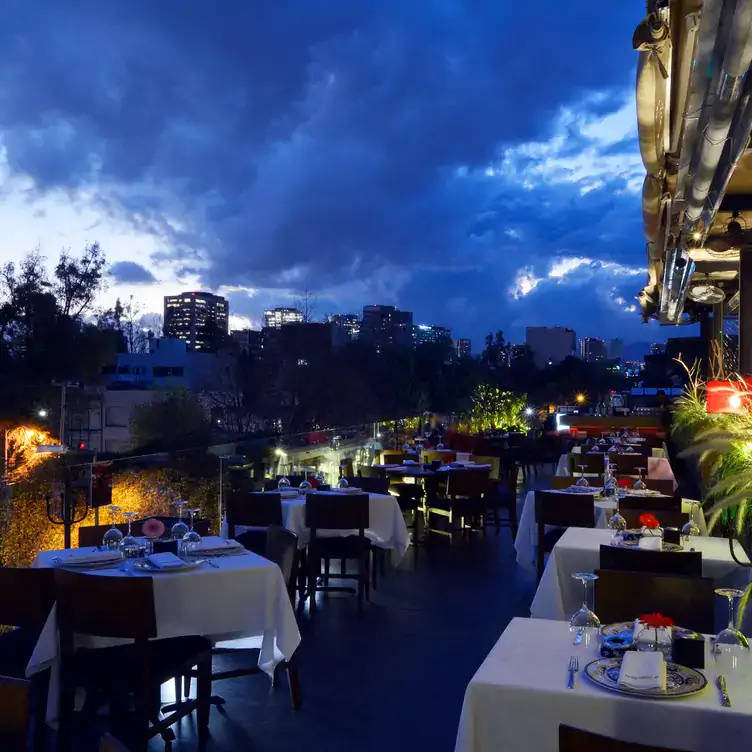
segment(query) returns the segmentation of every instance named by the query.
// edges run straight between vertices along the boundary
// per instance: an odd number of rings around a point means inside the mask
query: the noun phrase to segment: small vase
[[[662,652],[667,661],[671,661],[672,643],[672,637],[671,628],[667,627],[654,628],[645,625],[637,635],[635,642],[635,646],[638,651],[655,652]]]

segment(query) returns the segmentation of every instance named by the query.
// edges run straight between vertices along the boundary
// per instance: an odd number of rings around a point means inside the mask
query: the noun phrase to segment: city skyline
[[[328,6],[310,14],[273,3],[260,24],[251,7],[227,0],[224,14],[196,6],[188,17],[173,4],[139,7],[139,25],[132,24],[133,5],[120,0],[104,5],[85,0],[62,13],[46,0],[31,0],[0,31],[0,60],[9,72],[0,109],[0,184],[4,190],[2,258],[13,261],[37,246],[49,257],[98,239],[110,259],[110,286],[101,304],[134,294],[147,312],[160,312],[162,297],[184,289],[204,289],[228,298],[235,326],[259,326],[266,308],[292,306],[305,289],[315,293],[321,313],[350,312],[367,300],[414,311],[416,320],[450,327],[454,335],[480,342],[488,330],[502,329],[510,341],[520,342],[525,326],[560,325],[604,337],[649,341],[664,336],[656,326],[642,328],[634,297],[646,281],[640,195],[644,173],[637,144],[634,105],[635,52],[622,40],[630,38],[641,10],[616,3],[602,9],[595,20],[573,11],[557,29],[537,29],[539,44],[515,50],[517,65],[508,67],[500,51],[514,46],[514,7],[452,6],[433,0],[417,11],[377,2],[363,6]],[[588,49],[599,65],[577,58],[560,67],[565,41]],[[542,85],[529,71],[542,64],[549,70]],[[87,30],[94,25],[102,32],[93,46]],[[48,50],[43,63],[31,49]],[[237,28],[251,29],[249,38],[237,36]],[[534,49],[546,49],[550,66]]]

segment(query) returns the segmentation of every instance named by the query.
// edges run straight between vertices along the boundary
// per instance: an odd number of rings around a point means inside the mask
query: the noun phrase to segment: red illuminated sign
[[[706,406],[707,412],[714,413],[740,414],[752,409],[752,378],[736,381],[707,381]]]

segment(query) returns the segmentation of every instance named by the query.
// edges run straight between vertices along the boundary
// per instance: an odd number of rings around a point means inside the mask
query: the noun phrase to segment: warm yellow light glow
[[[576,402],[579,404],[583,404],[586,400],[586,395],[582,393],[578,393],[575,398]]]
[[[733,409],[739,409],[742,405],[742,399],[738,394],[734,394],[729,397],[728,402],[729,406]]]
[[[278,457],[283,458],[287,456],[286,452],[279,448],[275,449],[275,453]]]
[[[699,241],[702,237],[702,233],[700,231],[697,231],[693,232],[692,236],[695,241]]]
[[[24,426],[19,426],[8,430],[5,439],[7,445],[8,467],[6,472],[11,483],[18,481],[22,477],[26,476],[49,457],[42,454],[37,454],[37,446],[56,443],[54,439],[48,432]]]

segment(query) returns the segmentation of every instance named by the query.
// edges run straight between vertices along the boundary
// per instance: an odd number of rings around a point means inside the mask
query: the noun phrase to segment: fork
[[[575,675],[579,668],[579,660],[577,656],[571,656],[568,667],[569,676],[568,685],[567,685],[569,689],[574,689]]]

